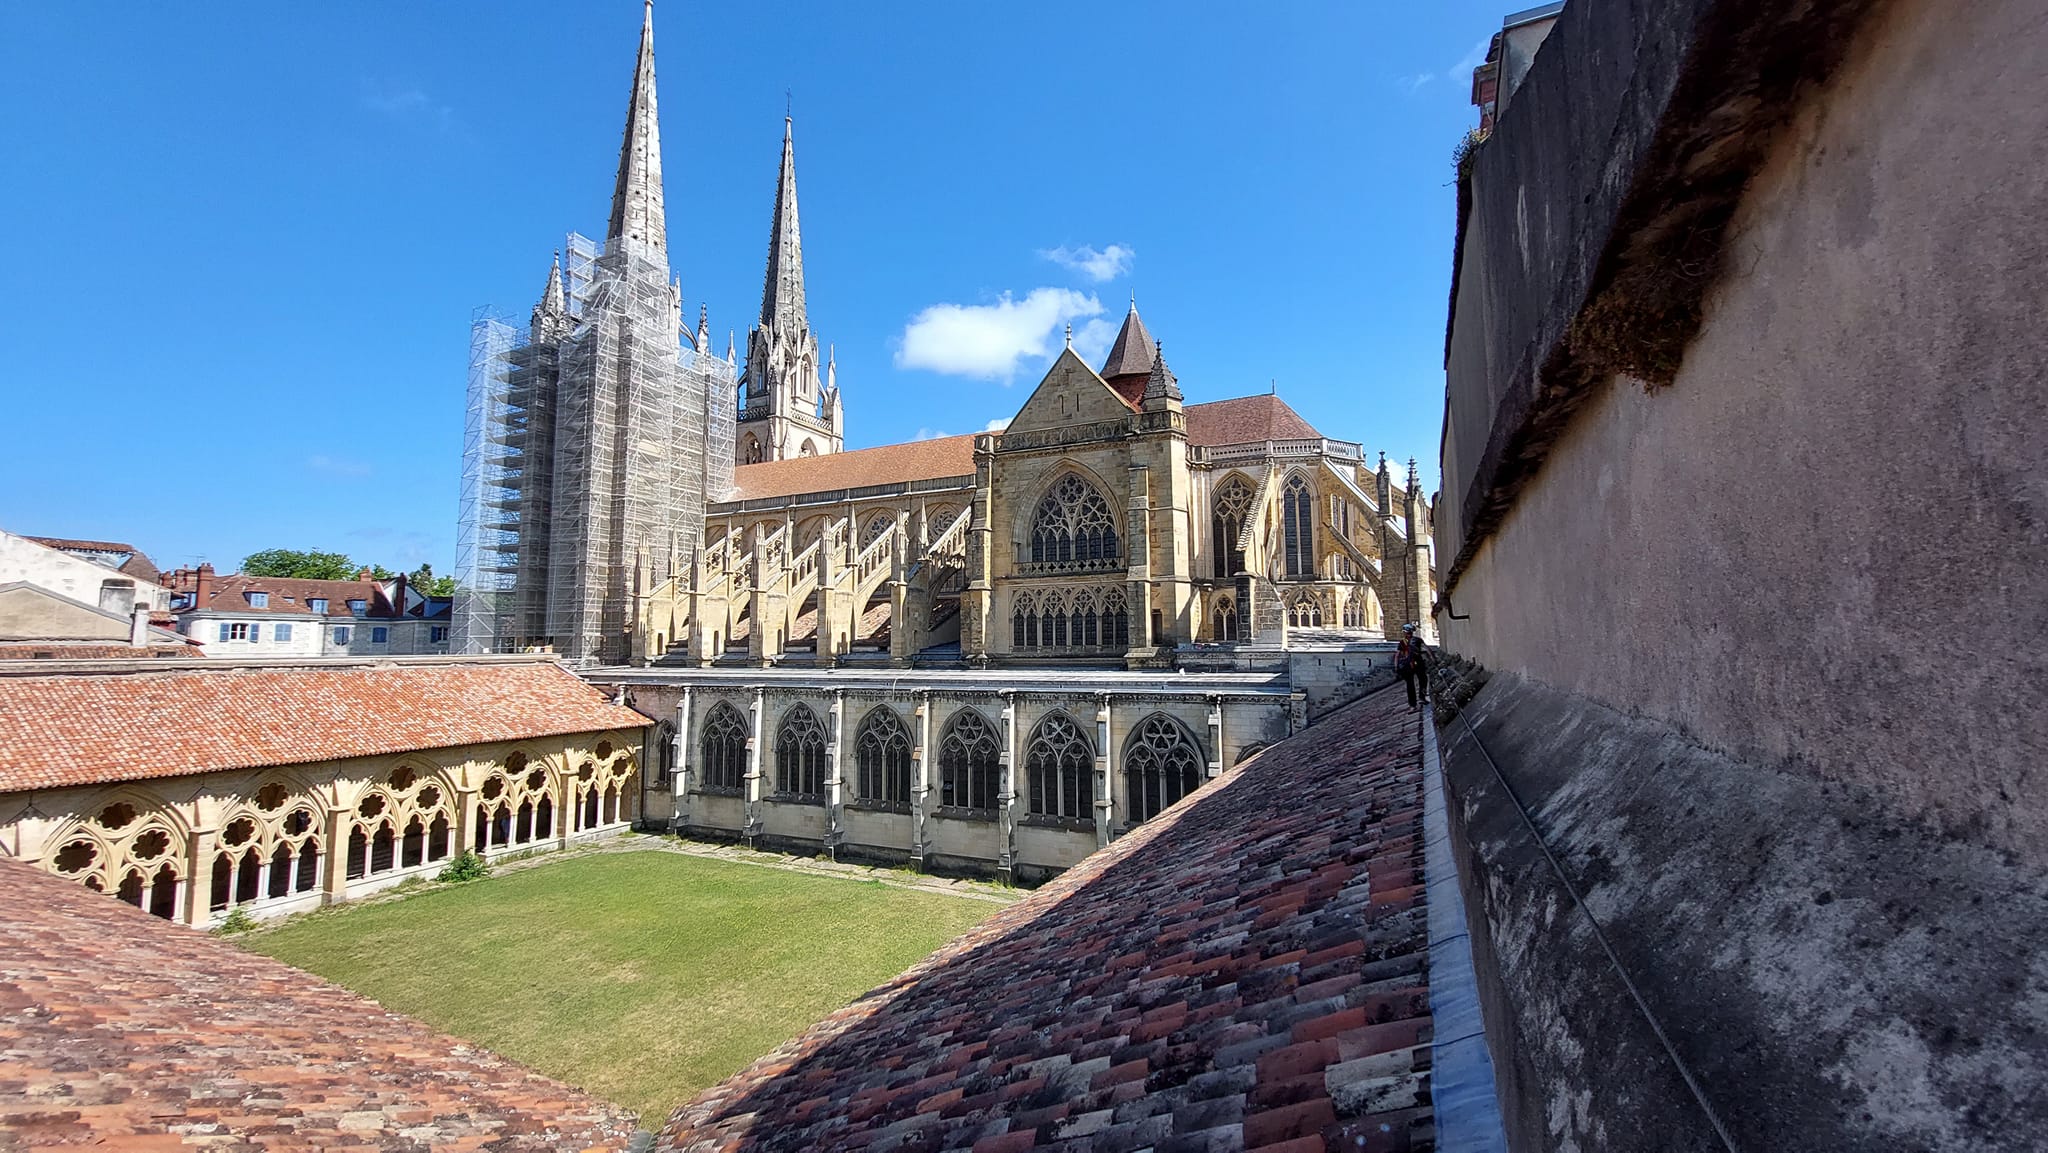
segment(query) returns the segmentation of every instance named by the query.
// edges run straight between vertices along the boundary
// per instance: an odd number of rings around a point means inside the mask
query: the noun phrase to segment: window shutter
[[[226,621],[219,624],[219,640],[223,642],[230,640],[231,626]]]

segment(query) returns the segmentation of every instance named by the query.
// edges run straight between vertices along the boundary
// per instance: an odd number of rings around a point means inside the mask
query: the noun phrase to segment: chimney
[[[393,594],[393,602],[394,616],[402,618],[405,614],[407,583],[407,575],[401,572],[396,576]]]
[[[150,615],[150,607],[146,599],[136,602],[131,611],[131,624],[129,642],[132,647],[144,647],[149,643]]]
[[[214,594],[214,569],[210,563],[203,563],[198,567],[195,583],[195,595],[193,607],[197,609],[204,609],[209,607]]]
[[[366,566],[361,568],[356,579],[359,581],[370,581],[372,578],[372,573],[370,568]]]

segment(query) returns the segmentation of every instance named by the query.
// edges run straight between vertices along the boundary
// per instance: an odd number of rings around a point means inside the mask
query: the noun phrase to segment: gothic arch
[[[1163,712],[1154,712],[1141,720],[1126,738],[1123,754],[1127,809],[1131,824],[1144,822],[1199,788],[1206,762],[1197,737],[1183,722]]]
[[[826,768],[828,737],[824,723],[806,703],[797,702],[784,713],[779,723],[775,745],[776,775],[776,793],[789,798],[817,803],[822,800]]]
[[[1317,510],[1318,492],[1313,479],[1305,469],[1296,468],[1289,470],[1282,480],[1279,492],[1281,527],[1282,572],[1287,579],[1315,579],[1318,571],[1317,541],[1319,536]]]
[[[1243,472],[1232,470],[1211,486],[1210,515],[1211,554],[1214,576],[1218,579],[1232,579],[1245,568],[1244,552],[1236,547],[1243,525],[1257,514],[1255,507],[1258,487]]]
[[[1056,486],[1070,476],[1076,477],[1099,493],[1107,505],[1120,542],[1128,539],[1123,520],[1125,511],[1117,495],[1121,490],[1107,481],[1101,474],[1081,461],[1062,458],[1043,479],[1012,507],[1009,519],[1014,539],[1026,545],[1027,556],[1032,525],[1040,508]]]
[[[907,726],[891,706],[885,703],[871,708],[858,725],[854,742],[855,794],[862,802],[903,811],[909,811],[912,786],[912,740]]]
[[[747,764],[747,744],[751,728],[746,716],[729,701],[718,701],[706,713],[699,739],[700,755],[699,787],[702,791],[738,794],[743,788]]]
[[[1063,710],[1056,710],[1039,719],[1026,743],[1024,759],[1028,788],[1030,814],[1086,821],[1093,819],[1095,798],[1094,745],[1087,727]]]
[[[997,806],[1003,745],[1000,724],[991,721],[973,707],[962,707],[950,716],[942,729],[939,744],[940,796],[942,806],[993,813]]]

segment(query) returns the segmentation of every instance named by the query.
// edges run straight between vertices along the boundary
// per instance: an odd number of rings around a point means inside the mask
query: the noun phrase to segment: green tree
[[[346,554],[311,550],[268,549],[248,555],[241,561],[240,572],[254,576],[313,579],[353,579],[360,569]]]
[[[424,562],[408,578],[410,586],[419,591],[424,595],[435,596],[454,596],[457,584],[452,576],[435,576],[430,563]]]
[[[370,565],[371,579],[380,582],[394,580],[397,574],[379,564]]]

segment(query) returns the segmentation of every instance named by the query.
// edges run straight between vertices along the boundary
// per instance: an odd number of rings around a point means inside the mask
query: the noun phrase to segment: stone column
[[[453,832],[456,852],[474,852],[477,815],[478,788],[458,788],[453,798],[455,817]],[[556,814],[559,824],[560,814]]]
[[[1096,834],[1098,848],[1106,847],[1110,840],[1114,808],[1110,790],[1116,775],[1112,755],[1112,696],[1108,693],[1099,693],[1096,717],[1095,798],[1094,802]]]
[[[211,863],[217,849],[218,830],[194,827],[188,844],[186,867],[187,875],[184,923],[194,926],[205,926],[210,916]]]
[[[932,786],[931,751],[931,695],[929,690],[920,689],[915,692],[914,720],[916,725],[916,744],[913,752],[911,865],[919,872],[923,872],[927,838],[926,831]]]
[[[757,686],[754,690],[754,698],[750,708],[750,733],[747,746],[747,768],[744,780],[744,807],[745,819],[742,832],[743,842],[750,848],[760,831],[761,823],[760,815],[762,735],[765,718],[765,688]]]
[[[671,779],[672,811],[671,831],[680,835],[687,826],[689,787],[689,752],[691,748],[691,723],[693,704],[693,688],[685,685],[677,710],[673,753],[671,763]]]
[[[1208,701],[1208,720],[1210,752],[1206,769],[1207,779],[1214,779],[1219,776],[1224,766],[1224,740],[1222,698],[1218,696],[1209,696]]]
[[[1018,758],[1017,739],[1016,693],[1012,690],[1004,690],[1001,695],[1003,700],[1002,719],[1004,745],[1000,763],[997,809],[999,844],[997,872],[998,880],[1006,884],[1011,880],[1014,863],[1014,802],[1016,794],[1015,781]]]
[[[837,847],[844,841],[843,812],[843,773],[844,691],[834,688],[829,712],[825,794],[827,825],[825,836],[825,846],[829,859],[836,860]]]
[[[328,848],[324,866],[321,888],[323,905],[339,903],[346,899],[347,889],[348,834],[353,823],[354,809],[340,807],[338,800],[327,816],[322,832],[323,841]]]

